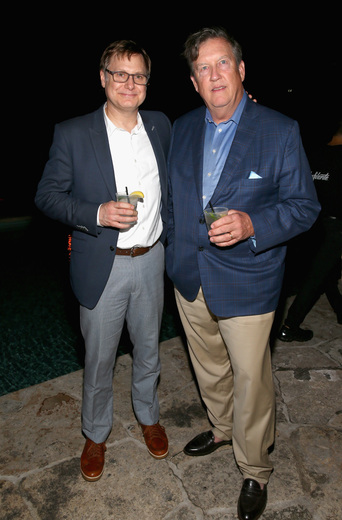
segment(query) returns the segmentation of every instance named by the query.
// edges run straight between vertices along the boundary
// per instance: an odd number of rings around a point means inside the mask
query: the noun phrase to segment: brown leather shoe
[[[96,481],[100,479],[103,473],[104,467],[104,463],[105,459],[104,454],[106,450],[105,442],[98,444],[87,438],[81,457],[81,473],[85,480],[90,481]]]
[[[149,453],[156,459],[162,459],[166,457],[168,453],[168,440],[165,432],[165,428],[159,424],[159,422],[153,425],[146,425],[140,424]]]

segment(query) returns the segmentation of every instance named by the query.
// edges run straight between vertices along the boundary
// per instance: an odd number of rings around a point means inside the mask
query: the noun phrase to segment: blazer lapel
[[[249,100],[247,100],[246,107],[242,114],[230,151],[224,166],[218,183],[212,197],[212,203],[214,204],[216,199],[218,199],[222,191],[226,191],[227,187],[240,163],[245,156],[246,152],[253,140],[257,130],[257,119],[253,117],[253,108],[250,104]]]
[[[157,162],[160,180],[161,185],[162,193],[165,193],[166,187],[166,162],[162,148],[159,138],[157,130],[152,121],[145,112],[141,111],[140,114],[142,118],[144,125],[146,131],[153,149],[155,156]]]
[[[116,192],[116,187],[115,178],[112,160],[109,145],[106,127],[105,124],[103,112],[103,107],[102,107],[94,113],[94,125],[89,130],[90,138],[97,161],[105,183],[106,184],[112,199],[115,200]]]
[[[205,122],[205,108],[196,114],[197,118],[192,126],[192,141],[193,145],[192,149],[193,161],[193,170],[195,174],[195,178],[194,179],[198,196],[199,201],[202,208],[203,201],[202,197],[203,193],[203,163],[204,151],[205,131],[206,127]]]

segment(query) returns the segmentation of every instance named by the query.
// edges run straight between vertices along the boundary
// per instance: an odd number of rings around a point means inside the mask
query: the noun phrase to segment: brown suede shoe
[[[106,450],[105,442],[98,444],[87,438],[81,457],[81,473],[85,480],[90,481],[96,481],[100,479],[103,473],[104,467],[104,463],[105,459],[104,454]]]
[[[149,453],[156,459],[162,459],[166,457],[168,453],[168,440],[165,432],[165,428],[159,424],[159,422],[153,425],[146,425],[140,424]]]

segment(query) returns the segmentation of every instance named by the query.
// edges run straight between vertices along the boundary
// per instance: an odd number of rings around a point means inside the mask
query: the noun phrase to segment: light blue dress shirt
[[[203,186],[202,190],[203,204],[203,209],[207,206],[210,200],[218,182],[223,168],[229,153],[247,98],[246,91],[243,96],[238,106],[230,119],[217,125],[212,119],[211,115],[208,109],[206,111],[206,127],[204,148],[203,171]]]

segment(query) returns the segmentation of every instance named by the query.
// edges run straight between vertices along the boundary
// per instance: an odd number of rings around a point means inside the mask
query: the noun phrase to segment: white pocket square
[[[254,179],[263,178],[255,172],[253,171],[251,171],[249,177],[249,179]]]

